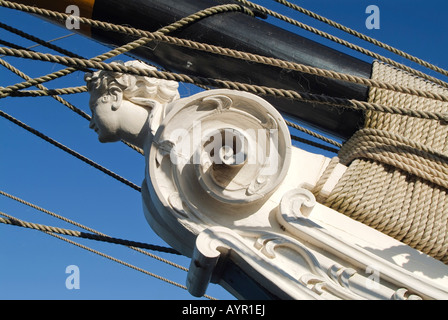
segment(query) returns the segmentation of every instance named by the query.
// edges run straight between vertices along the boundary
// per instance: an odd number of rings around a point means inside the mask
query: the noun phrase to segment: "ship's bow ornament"
[[[388,236],[319,203],[312,192],[330,162],[329,158],[307,152],[292,146],[288,129],[282,117],[273,106],[261,98],[252,94],[230,90],[210,90],[182,99],[178,98],[175,84],[147,78],[125,82],[115,80],[121,76],[104,74],[87,76],[91,97],[91,108],[95,119],[92,127],[101,135],[103,141],[126,140],[145,150],[146,166],[142,192],[144,215],[154,231],[169,244],[191,259],[186,285],[193,295],[202,296],[210,282],[219,283],[238,298],[263,299],[448,299],[448,277],[446,265]],[[319,188],[319,193],[329,193],[347,167],[338,164],[325,179],[325,184]],[[152,93],[137,90],[129,94],[137,82],[142,90],[146,85]],[[96,76],[108,76],[109,81],[99,81]],[[125,97],[121,106],[116,98]],[[121,114],[115,113],[122,108]]]

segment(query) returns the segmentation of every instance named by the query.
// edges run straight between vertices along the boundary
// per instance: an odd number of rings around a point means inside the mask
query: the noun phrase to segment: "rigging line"
[[[338,154],[339,150],[340,149],[333,148],[329,146],[324,145],[310,140],[293,135],[291,135],[291,139],[308,145],[315,147],[331,152]]]
[[[135,184],[129,181],[115,173],[111,171],[91,160],[74,151],[62,144],[47,136],[33,128],[27,125],[13,117],[1,110],[0,111],[0,116],[6,119],[28,131],[64,151],[95,168],[130,187],[140,192],[141,188]]]
[[[83,85],[84,86],[71,87],[61,88],[49,89],[33,90],[29,90],[13,91],[4,95],[3,97],[11,96],[12,97],[40,97],[58,95],[66,95],[83,93],[88,92],[87,86]]]
[[[56,41],[75,35],[75,33],[68,34],[63,36],[46,41],[16,28],[8,25],[4,23],[0,22],[0,27],[23,38],[27,39],[36,43],[36,45],[33,45],[27,48],[28,50],[39,46],[43,46],[53,50],[60,53],[73,57],[85,58],[68,50],[62,48],[57,45],[50,43]]]
[[[9,215],[5,213],[0,211],[0,215],[1,215],[7,218],[0,218],[0,223],[12,225],[37,230],[50,232],[76,237],[99,241],[133,247],[172,254],[181,255],[180,253],[172,248],[165,247],[134,241],[117,238],[90,233],[83,232],[62,228],[40,224],[28,222]]]
[[[47,43],[44,45],[39,43],[34,45],[26,48],[29,49],[30,49],[41,46],[47,46],[45,45],[57,41],[70,37],[76,35],[76,33],[72,33],[65,35],[49,40],[44,41]],[[66,55],[73,56],[78,55],[72,52],[67,50],[70,53]],[[81,57],[83,56],[79,56],[80,58]]]
[[[62,104],[70,109],[75,112],[82,117],[90,120],[90,116],[86,113],[80,109],[75,107],[74,105],[62,98],[57,95],[52,95],[51,97]],[[26,80],[31,80],[32,78],[13,66],[9,63],[2,59],[0,59],[0,64],[2,65],[9,70],[22,78]],[[36,87],[42,90],[47,90],[47,88],[41,84],[37,84]]]
[[[317,20],[325,23],[329,25],[345,32],[358,38],[373,44],[379,47],[387,50],[391,52],[407,59],[420,65],[444,75],[448,77],[448,71],[444,69],[434,65],[415,56],[413,56],[405,52],[380,41],[370,37],[362,33],[320,15],[312,11],[306,9],[288,1],[284,0],[272,0],[279,3],[292,9],[302,13]]]
[[[248,14],[253,15],[252,11],[240,5],[232,4],[234,5],[221,5],[205,9],[177,21],[156,31],[155,34],[161,35],[165,33],[171,32],[179,28],[184,27],[198,20],[218,13],[232,11],[240,11]],[[52,18],[65,20],[70,16],[66,14],[49,10],[43,9],[2,0],[0,0],[0,6],[2,6],[13,9],[42,15]],[[26,88],[36,84],[52,80],[66,75],[76,71],[75,67],[61,70],[48,75],[25,82],[11,86],[2,89],[3,92],[10,92]],[[92,61],[103,61],[137,48],[154,39],[143,37],[141,38],[114,49],[99,56],[89,59]],[[119,29],[119,26],[89,19],[78,17],[79,21],[82,23],[94,21],[96,25],[106,25],[113,30]],[[5,97],[3,93],[0,97]]]
[[[86,113],[69,102],[62,98],[57,95],[52,95],[53,98],[57,101],[61,103],[79,115],[83,118],[89,121],[91,120],[91,116]],[[31,80],[32,78],[28,76],[24,73],[10,64],[4,60],[0,58],[0,64],[2,65],[14,73],[26,80]],[[137,147],[132,144],[122,140],[122,142],[128,146],[141,154],[143,154],[143,150]],[[47,90],[43,85],[39,84],[35,85],[42,90]]]
[[[285,119],[285,123],[289,126],[293,128],[303,132],[316,138],[333,145],[340,148],[341,146],[342,148],[342,144],[332,139],[326,137],[311,130],[305,128],[297,124],[292,122]]]
[[[448,83],[444,81],[431,76],[423,72],[421,72],[398,62],[376,53],[342,39],[320,30],[283,15],[247,0],[234,0],[236,1],[261,12],[269,15],[305,30],[314,33],[318,35],[334,42],[342,45],[378,60],[382,61],[401,69],[431,81],[444,87],[448,87]],[[0,5],[2,5],[3,0],[0,0]]]
[[[448,97],[430,92],[413,89],[391,84],[384,82],[378,82],[370,79],[366,79],[361,77],[357,77],[317,68],[313,68],[298,64],[277,59],[270,58],[234,51],[229,56],[235,57],[236,53],[243,54],[251,58],[248,60],[262,63],[269,64],[303,72],[337,79],[344,81],[352,82],[377,87],[389,90],[394,90],[409,94],[411,94],[444,101],[448,101]],[[156,33],[141,32],[138,30],[143,37],[162,37],[166,40],[167,37],[161,36],[156,32]],[[222,50],[226,50],[224,48],[214,47],[219,51],[212,51],[213,53],[222,54]],[[196,49],[208,51],[214,46],[209,46],[204,49],[195,47]],[[179,40],[188,41],[183,39],[171,38],[174,40]],[[108,29],[112,28],[110,24],[106,24]],[[90,24],[93,20],[87,19]],[[128,34],[134,34],[131,32],[125,32]],[[131,28],[126,28],[125,30],[133,29]],[[7,90],[15,86],[10,86]],[[189,46],[193,43],[190,42],[188,46]],[[241,56],[237,57],[241,59]],[[17,91],[17,88],[13,89]]]
[[[66,89],[75,89],[73,88],[67,88],[63,89],[55,89],[36,91],[30,90],[22,91],[18,91],[11,94],[11,96],[46,96],[52,94],[77,93],[76,90],[73,92]],[[334,145],[340,148],[341,144],[333,140],[324,136],[302,127],[297,124],[285,120],[287,125],[310,135],[323,141]],[[337,149],[331,148],[321,144],[313,142],[303,138],[296,137],[291,135],[295,140],[329,151],[337,153]],[[121,141],[126,144],[141,154],[144,154],[143,150],[123,140]]]
[[[194,49],[244,60],[274,66],[329,78],[331,78],[347,82],[360,84],[404,93],[444,101],[448,101],[448,97],[443,95],[427,91],[410,88],[398,85],[355,76],[319,68],[315,68],[301,64],[282,60],[239,51],[231,49],[214,46],[189,40],[166,36],[162,35],[157,32],[153,33],[146,31],[132,28],[117,26],[121,28],[117,31],[127,34],[135,35],[137,34],[142,37],[146,37],[159,40],[165,42]],[[116,31],[111,24],[101,22],[100,27],[106,30]],[[87,19],[89,25],[97,26],[91,21],[100,22],[95,20]]]
[[[75,88],[66,88],[64,89],[55,89],[36,91],[30,90],[22,91],[18,91],[11,94],[11,96],[36,96],[40,95],[45,96],[52,93],[61,94],[67,93],[71,90],[66,90]],[[324,136],[307,129],[294,123],[285,120],[287,125],[310,135],[323,141],[334,145],[338,147],[342,146],[340,143],[333,140]],[[307,140],[303,138],[295,137],[291,135],[295,140],[329,151],[337,153],[337,149],[331,148],[324,145]],[[123,140],[121,141],[126,144],[141,154],[145,153],[141,149]],[[69,93],[79,93],[75,91]]]
[[[52,232],[35,229],[64,241],[96,254],[115,262],[119,263],[123,265],[153,277],[168,283],[183,289],[188,290],[186,286],[180,284],[166,278],[153,273],[119,259],[113,257],[91,248],[76,242],[53,233]],[[207,295],[203,296],[211,300],[215,300],[217,299]],[[5,215],[1,211],[0,214]],[[19,219],[14,219],[17,220]]]
[[[180,46],[215,54],[221,55],[252,62],[268,65],[285,69],[298,71],[300,72],[343,81],[353,83],[360,84],[403,93],[443,101],[448,101],[447,96],[432,92],[389,83],[384,81],[379,81],[343,73],[310,66],[280,59],[260,55],[212,45],[174,37],[153,35],[161,41]]]
[[[68,223],[81,228],[95,234],[102,236],[109,237],[108,235],[100,232],[94,229],[81,224],[58,214],[45,209],[22,199],[12,195],[0,190],[0,194],[9,198],[25,205],[54,217]],[[138,252],[160,261],[177,268],[184,271],[188,271],[188,269],[182,266],[168,260],[160,257],[156,255],[140,249],[135,247],[131,247],[127,246],[131,249]]]
[[[444,112],[437,112],[412,109],[411,101],[402,106],[388,106],[375,103],[351,99],[347,99],[296,91],[249,84],[203,77],[167,72],[125,66],[114,63],[108,63],[58,56],[50,54],[37,53],[2,47],[0,51],[10,55],[30,59],[35,59],[45,61],[50,61],[75,67],[87,67],[104,70],[162,79],[195,84],[199,83],[203,85],[249,92],[266,96],[273,96],[302,101],[310,103],[318,103],[330,106],[350,109],[354,110],[373,111],[395,114],[425,119],[441,121],[444,123],[448,123],[448,113]],[[54,90],[49,92],[54,94]]]
[[[341,144],[333,140],[321,135],[314,132],[296,124],[286,120],[287,125],[319,139],[321,140],[339,147],[341,147]],[[79,109],[67,102],[63,99],[56,96],[52,96],[58,101],[62,103],[74,111],[81,115],[81,116],[86,119],[90,121],[91,117]],[[0,58],[0,63],[10,70],[23,78],[27,80],[31,78],[5,61]],[[322,148],[322,145],[317,143],[308,143],[308,140],[301,138],[296,137],[294,140],[302,142],[307,143],[316,147]],[[126,144],[135,150],[142,154],[144,152],[138,148],[127,142],[122,140]],[[323,149],[330,151],[334,151],[335,149],[328,150],[328,147],[323,146]],[[47,88],[39,84],[38,87],[44,90]],[[24,93],[23,91],[19,91],[19,92]]]
[[[0,43],[2,43],[10,47],[17,49],[22,49],[29,50],[40,45],[47,47],[53,50],[61,53],[71,57],[76,57],[85,59],[86,58],[70,51],[50,43],[52,42],[66,38],[71,36],[76,35],[76,33],[72,33],[50,40],[46,41],[39,38],[28,33],[8,25],[0,22],[0,27],[10,32],[18,35],[29,40],[36,42],[37,44],[26,48],[21,46],[16,45],[12,43],[7,42],[0,39]],[[151,64],[147,62],[144,62],[154,67],[161,68]],[[87,119],[90,120],[90,116],[87,116]],[[204,89],[209,89],[206,87],[201,87]],[[166,69],[162,71],[167,71]]]
[[[24,47],[10,42],[0,39],[0,44],[2,44],[2,45],[16,49],[29,50],[29,48],[26,48]],[[0,58],[5,57],[5,55],[1,55]]]
[[[166,36],[159,32],[152,33],[147,31],[112,24],[85,18],[80,18],[82,23],[88,24],[94,27],[100,28],[111,31],[120,32],[130,35],[137,35],[145,38],[157,39],[161,41],[172,43],[176,45],[183,46],[216,54],[225,55],[236,58],[283,68],[335,79],[347,82],[351,82],[380,88],[388,90],[394,90],[408,94],[420,96],[443,101],[448,101],[448,97],[435,93],[401,86],[350,75],[337,72],[303,65],[278,59],[270,58],[226,48],[218,47],[193,41]],[[168,31],[172,31],[184,24],[194,22],[195,13],[191,19],[185,18],[183,23],[179,23],[184,19],[182,19],[164,28]],[[57,16],[65,17],[68,15],[57,12],[46,10],[42,12],[49,12]],[[24,82],[16,85],[7,87],[6,91],[13,90],[19,90],[14,86],[23,86]],[[442,81],[434,78],[433,82]],[[226,8],[225,6],[217,6]],[[48,78],[46,81],[52,80]],[[204,14],[211,14],[207,12]]]

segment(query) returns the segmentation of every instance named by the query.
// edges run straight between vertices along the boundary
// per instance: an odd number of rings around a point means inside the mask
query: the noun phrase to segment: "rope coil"
[[[375,112],[367,112],[365,125],[342,146],[338,155],[341,161],[349,167],[332,192],[323,203],[332,208],[397,239],[408,245],[448,264],[448,126],[432,122],[419,118],[411,118],[393,114],[383,114]],[[387,104],[410,104],[414,110],[447,111],[448,103],[430,101],[424,98],[410,98],[401,93],[393,93],[372,87],[370,94],[370,101]],[[373,76],[380,79],[387,79],[392,82],[404,82],[409,85],[444,94],[447,90],[383,63],[375,62]]]

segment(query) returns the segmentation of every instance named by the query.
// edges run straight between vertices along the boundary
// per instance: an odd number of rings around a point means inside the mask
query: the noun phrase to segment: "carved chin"
[[[101,143],[116,142],[120,140],[121,139],[114,135],[107,135],[99,134],[98,137],[98,139]]]

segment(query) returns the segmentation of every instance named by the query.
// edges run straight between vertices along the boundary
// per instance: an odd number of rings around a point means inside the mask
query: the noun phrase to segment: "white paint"
[[[144,78],[144,83],[156,83],[139,91],[132,90],[137,80],[130,78],[126,80],[111,78],[110,85],[99,90],[94,88],[95,78],[108,75],[98,73],[87,77],[92,96],[91,107],[94,117],[92,126],[103,141],[127,140],[144,149],[146,162],[145,180],[142,186],[142,197],[145,217],[155,232],[169,244],[192,260],[187,282],[190,292],[195,295],[204,294],[221,254],[232,250],[231,259],[236,259],[254,279],[277,296],[300,299],[448,299],[448,266],[382,233],[318,203],[310,191],[314,187],[331,159],[292,147],[286,123],[274,107],[260,97],[247,93],[228,90],[211,90],[182,99],[177,99],[174,84]],[[322,189],[322,194],[329,194],[345,170],[346,166],[338,165]],[[157,99],[158,86],[164,86],[173,95],[166,99]],[[238,161],[231,157],[239,153],[244,154]]]

